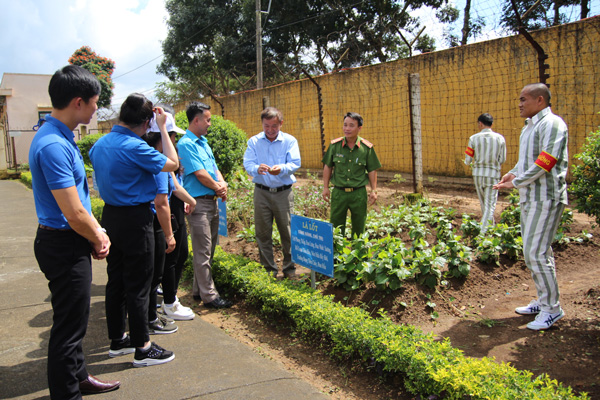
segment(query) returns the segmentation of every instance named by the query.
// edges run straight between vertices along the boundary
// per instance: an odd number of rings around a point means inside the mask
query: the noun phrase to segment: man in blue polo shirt
[[[212,277],[211,267],[215,249],[218,242],[218,229],[219,221],[217,201],[218,196],[225,202],[227,195],[227,184],[218,168],[212,151],[205,137],[211,124],[210,106],[199,102],[192,102],[185,111],[190,125],[185,135],[179,140],[177,147],[184,171],[183,186],[188,193],[196,199],[196,207],[189,217],[192,239],[194,273],[192,293],[195,300],[202,300],[205,306],[211,308],[226,308],[233,304],[229,301],[221,298],[215,287]]]
[[[49,93],[53,108],[51,115],[46,117],[46,122],[35,135],[30,148],[29,157],[34,198],[39,224],[34,245],[34,252],[39,265],[49,282],[53,312],[53,321],[48,348],[48,380],[51,399],[82,399],[82,393],[101,393],[116,389],[121,385],[118,381],[103,382],[87,373],[82,346],[88,323],[92,274],[90,254],[97,259],[103,259],[109,254],[110,240],[92,214],[86,174],[82,157],[74,140],[73,130],[80,124],[88,124],[97,109],[97,103],[101,89],[99,82],[90,72],[78,66],[70,65],[54,73],[49,85]]]
[[[254,198],[254,213],[256,238],[259,249],[260,261],[267,271],[275,276],[279,272],[274,260],[272,239],[273,219],[277,224],[283,250],[283,263],[282,270],[284,277],[291,279],[295,277],[295,266],[291,259],[291,214],[293,210],[294,200],[292,186],[296,179],[293,173],[298,170],[301,164],[300,152],[297,140],[291,135],[280,131],[283,121],[283,116],[280,110],[273,107],[267,107],[261,114],[263,131],[248,140],[248,145],[244,157],[244,167],[255,183]]]

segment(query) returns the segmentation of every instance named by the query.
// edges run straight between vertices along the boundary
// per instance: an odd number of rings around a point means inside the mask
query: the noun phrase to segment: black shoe
[[[173,323],[174,321],[170,319],[170,323],[165,317],[159,316],[156,320],[148,323],[149,331],[149,335],[162,334],[166,334],[175,333],[179,328]]]
[[[149,349],[145,350],[145,351],[139,348],[135,348],[135,353],[133,365],[135,367],[142,367],[156,365],[166,363],[173,360],[175,357],[174,352],[168,351],[152,342]]]
[[[192,298],[193,296],[193,300],[197,301],[201,301],[201,296],[197,295],[193,295]]]
[[[123,355],[130,354],[135,352],[135,347],[132,346],[130,340],[130,336],[126,335],[125,339],[117,340],[112,340],[109,351],[109,357],[115,357]]]
[[[288,271],[284,272],[284,279],[293,280],[297,280],[298,276],[297,276],[295,271],[286,272]]]
[[[220,297],[216,298],[216,299],[209,303],[204,303],[205,307],[210,308],[218,309],[231,307],[233,303]]]

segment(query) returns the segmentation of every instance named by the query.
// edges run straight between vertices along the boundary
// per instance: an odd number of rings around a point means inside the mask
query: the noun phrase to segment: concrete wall
[[[361,135],[374,143],[385,170],[408,173],[412,171],[408,82],[408,74],[418,73],[421,81],[421,107],[424,173],[451,176],[464,176],[470,174],[470,169],[463,164],[464,152],[469,136],[477,132],[477,116],[487,111],[495,117],[494,130],[503,134],[507,140],[508,158],[502,172],[512,169],[517,160],[519,136],[523,121],[518,112],[518,95],[524,85],[538,81],[538,67],[537,54],[523,36],[513,36],[422,55],[378,65],[342,71],[314,78],[322,90],[324,125],[326,144],[332,139],[342,135],[342,117],[348,111],[358,112],[364,117],[365,123]],[[531,33],[549,56],[547,60],[553,111],[564,118],[568,125],[570,134],[569,151],[570,157],[579,151],[587,134],[600,125],[600,69],[598,65],[600,50],[600,16]],[[303,168],[322,169],[317,86],[305,79],[259,90],[249,91],[219,98],[225,112],[225,118],[233,121],[250,136],[262,130],[259,116],[265,99],[284,113],[283,131],[293,134],[300,142]],[[212,114],[221,115],[222,107],[211,98],[204,98],[203,102],[212,105]]]

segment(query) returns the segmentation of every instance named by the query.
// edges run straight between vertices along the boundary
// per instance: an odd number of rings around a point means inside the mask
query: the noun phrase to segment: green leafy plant
[[[576,198],[575,209],[596,218],[596,223],[600,223],[600,128],[594,132],[591,132],[587,138],[580,152],[574,156],[580,163],[572,167],[573,181],[567,190]]]
[[[237,237],[243,239],[248,242],[255,242],[256,238],[255,225],[245,226],[237,235]],[[273,245],[277,246],[281,244],[279,232],[276,224],[273,224],[272,239]]]
[[[478,320],[478,324],[484,327],[491,328],[495,326],[504,325],[505,325],[503,321],[500,321],[485,317],[481,317],[479,321]]]
[[[103,209],[105,204],[103,200],[97,197],[91,197],[91,205],[92,213],[96,219],[97,221],[101,222]]]
[[[329,202],[327,202],[322,198],[323,185],[321,180],[313,180],[309,183],[302,186],[294,186],[294,213],[309,218],[324,220],[329,220]]]
[[[499,257],[502,250],[501,244],[501,240],[498,236],[484,237],[479,243],[476,250],[477,259],[483,262],[488,263],[495,263],[499,266]]]
[[[517,259],[522,254],[523,248],[522,239],[520,229],[520,225],[514,226],[509,226],[506,224],[500,223],[489,227],[486,233],[485,238],[481,238],[481,241],[486,240],[490,240],[494,245],[499,243],[499,249],[488,243],[477,248],[485,252],[487,250],[490,254],[495,251],[499,252],[493,256],[495,257],[487,257],[483,254],[481,255],[485,259],[479,259],[485,262],[498,261],[494,258],[501,254],[505,254],[512,259]]]
[[[21,172],[19,180],[26,186],[30,188],[32,187],[32,176],[31,172],[27,171],[23,171],[25,172]]]
[[[229,181],[238,169],[242,166],[243,158],[248,138],[245,132],[239,128],[231,121],[225,119],[217,115],[211,115],[211,125],[208,130],[207,140],[213,152],[216,163],[225,180]],[[189,125],[185,111],[180,111],[175,116],[177,126],[186,130]]]
[[[573,222],[573,213],[571,209],[565,208],[561,216],[561,220],[558,227],[554,238],[552,243],[557,242],[560,244],[568,243],[569,242],[567,234],[570,230],[571,225]]]
[[[462,217],[462,223],[460,227],[461,231],[462,231],[466,238],[473,239],[479,235],[481,231],[481,226],[479,222],[473,219],[473,217],[465,213]]]
[[[438,282],[441,277],[441,269],[446,263],[446,258],[437,255],[435,249],[427,249],[422,251],[415,250],[412,265],[412,270],[418,283],[433,289],[438,283]]]
[[[518,189],[513,189],[507,197],[509,204],[501,213],[500,222],[505,224],[509,226],[515,226],[520,225],[520,215],[519,194]]]
[[[105,135],[102,133],[87,135],[77,142],[77,145],[79,148],[85,164],[86,166],[86,172],[88,169],[93,169],[92,166],[91,161],[89,157],[89,152],[98,139]]]
[[[315,338],[326,339],[330,345],[330,356],[339,359],[354,359],[379,365],[386,372],[402,377],[405,387],[410,393],[424,397],[436,396],[451,399],[527,399],[550,400],[590,399],[585,393],[576,396],[570,387],[566,387],[543,374],[534,378],[531,372],[518,370],[506,363],[498,363],[489,357],[475,358],[466,357],[461,350],[453,348],[447,339],[437,340],[433,333],[425,333],[413,326],[396,324],[381,312],[374,318],[360,307],[348,307],[333,301],[332,296],[325,296],[307,286],[291,281],[278,282],[267,273],[261,265],[241,257],[227,254],[218,247],[213,265],[215,283],[225,290],[244,297],[246,301],[258,307],[268,320],[273,315],[284,317],[298,337],[314,343]],[[436,318],[433,310],[431,317]]]
[[[451,239],[446,240],[443,244],[439,243],[443,250],[439,252],[448,260],[448,270],[447,274],[456,278],[467,277],[470,272],[470,262],[472,258],[472,248],[461,243],[461,237],[454,235]]]

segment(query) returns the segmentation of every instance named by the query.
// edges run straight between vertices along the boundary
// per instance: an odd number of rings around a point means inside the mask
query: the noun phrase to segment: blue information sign
[[[227,231],[227,221],[226,202],[223,202],[221,198],[216,199],[218,203],[219,219],[219,225],[218,234],[222,236],[226,237],[228,236]]]
[[[328,276],[332,278],[334,273],[333,252],[333,225],[330,223],[295,215],[291,215],[291,222],[292,261],[307,268]]]

